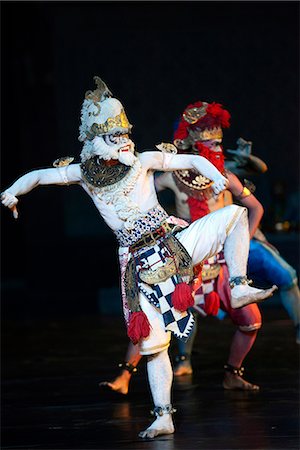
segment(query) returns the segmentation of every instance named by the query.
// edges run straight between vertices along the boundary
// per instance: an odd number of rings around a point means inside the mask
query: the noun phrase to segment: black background
[[[80,111],[85,91],[94,88],[93,75],[99,75],[125,107],[128,118],[133,125],[133,138],[139,151],[163,141],[171,141],[174,122],[187,104],[198,100],[221,102],[232,114],[232,127],[224,134],[224,148],[234,148],[238,136],[253,141],[253,153],[264,159],[269,168],[267,174],[253,180],[257,186],[257,196],[265,206],[264,228],[272,229],[278,196],[274,197],[277,184],[283,186],[282,202],[288,202],[288,195],[299,191],[299,136],[298,132],[299,110],[299,2],[65,2],[1,2],[2,40],[2,167],[1,190],[5,189],[20,175],[34,168],[50,166],[57,157],[73,154],[78,162],[81,144],[77,141]],[[2,284],[8,310],[24,315],[62,310],[70,313],[83,310],[92,312],[96,307],[96,294],[99,288],[111,288],[118,285],[118,270],[115,241],[86,194],[77,187],[48,187],[37,189],[19,200],[19,221],[14,221],[9,211],[2,208]]]

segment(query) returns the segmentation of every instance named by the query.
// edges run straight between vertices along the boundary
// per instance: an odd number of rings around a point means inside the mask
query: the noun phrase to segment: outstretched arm
[[[18,202],[17,196],[23,195],[29,192],[36,187],[42,185],[58,185],[71,184],[80,182],[81,179],[80,164],[75,164],[65,167],[34,170],[22,176],[18,179],[8,188],[1,194],[1,201],[3,205],[11,209],[15,218],[18,219],[18,212],[16,206]]]
[[[140,155],[140,159],[143,166],[149,169],[164,171],[169,171],[189,169],[196,169],[198,172],[214,182],[212,186],[215,193],[218,194],[226,188],[228,184],[228,180],[218,171],[214,165],[210,163],[207,159],[198,155],[176,155],[168,153],[156,152],[145,152]]]
[[[232,173],[228,172],[229,185],[229,189],[233,195],[243,206],[247,207],[248,211],[249,226],[250,238],[252,238],[260,222],[264,212],[263,205],[259,202],[257,198],[246,189],[244,187],[237,177]]]

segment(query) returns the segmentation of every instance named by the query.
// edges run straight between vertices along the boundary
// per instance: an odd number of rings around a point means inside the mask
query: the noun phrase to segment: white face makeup
[[[105,135],[104,138],[105,143],[109,146],[113,148],[114,151],[120,152],[124,152],[129,151],[133,153],[134,151],[134,144],[130,139],[128,134],[124,134],[116,135],[118,134],[114,135]]]
[[[109,135],[104,135],[103,137],[95,138],[94,140],[97,147],[97,154],[106,160],[111,159],[119,160],[122,163],[131,167],[136,159],[134,153],[135,145],[131,139],[130,139],[128,134],[111,134]]]

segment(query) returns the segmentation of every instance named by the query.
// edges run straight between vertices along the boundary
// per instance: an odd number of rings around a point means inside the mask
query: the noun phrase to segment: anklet
[[[137,372],[137,368],[130,363],[128,362],[123,362],[118,365],[118,367],[123,368],[121,369],[126,370],[131,374],[135,373]]]
[[[162,416],[165,414],[172,414],[176,412],[177,410],[171,406],[173,405],[171,404],[167,404],[169,405],[161,406],[163,407],[159,406],[154,407],[154,409],[150,411],[151,415],[155,416],[157,417]]]
[[[241,376],[242,378],[244,371],[244,367],[235,367],[229,364],[225,364],[224,367],[225,371],[229,372],[235,375]]]
[[[241,285],[248,285],[253,283],[254,282],[246,277],[248,276],[237,276],[239,277],[230,278],[229,282],[230,286],[231,289],[236,286]]]
[[[187,354],[180,354],[182,355],[177,355],[175,358],[175,362],[177,363],[182,362],[188,360],[190,360],[190,356]]]

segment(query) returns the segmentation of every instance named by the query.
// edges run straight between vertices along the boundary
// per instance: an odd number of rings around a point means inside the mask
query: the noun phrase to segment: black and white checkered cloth
[[[163,316],[165,327],[165,329],[173,332],[176,337],[184,341],[187,340],[194,324],[194,318],[190,311],[181,312],[173,307],[171,297],[176,285],[179,281],[176,274],[165,281],[150,286],[138,279],[138,286],[140,291],[154,307],[159,308]],[[161,242],[150,248],[140,253],[137,260],[138,264],[137,269],[151,267],[156,268],[163,265],[165,258],[170,256],[168,248],[164,244],[163,239]]]

